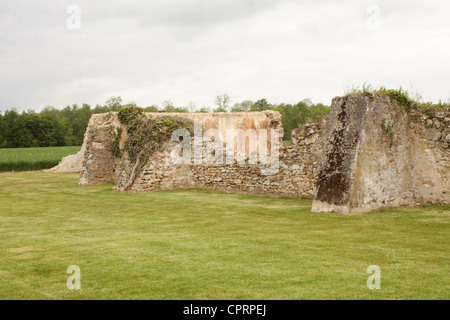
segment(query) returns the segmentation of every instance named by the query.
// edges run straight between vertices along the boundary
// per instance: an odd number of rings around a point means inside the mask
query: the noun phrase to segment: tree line
[[[123,104],[121,97],[111,97],[102,105],[97,105],[93,108],[85,103],[81,107],[76,104],[60,109],[48,106],[38,113],[32,110],[24,111],[20,113],[15,109],[8,110],[0,114],[0,148],[33,147],[62,146],[78,146],[82,144],[86,128],[91,115],[112,111],[119,111],[122,107],[137,106],[134,102]],[[274,110],[281,113],[285,140],[291,140],[291,131],[307,121],[314,120],[329,113],[329,106],[321,104],[313,104],[308,98],[295,104],[271,104],[265,99],[261,99],[255,102],[248,100],[231,105],[231,98],[226,94],[217,96],[214,108],[204,107],[198,108],[192,103],[185,107],[177,107],[169,100],[164,101],[161,107],[154,105],[143,108],[144,112],[176,112],[180,113],[195,112],[251,112],[269,110]]]

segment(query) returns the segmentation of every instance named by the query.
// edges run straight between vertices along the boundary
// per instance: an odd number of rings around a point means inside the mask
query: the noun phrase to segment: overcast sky
[[[30,108],[38,110],[48,105],[59,108],[76,103],[103,104],[108,97],[119,96],[126,102],[133,101],[144,107],[170,99],[177,107],[193,103],[198,107],[214,105],[216,95],[226,93],[230,95],[233,103],[264,98],[273,103],[295,103],[305,98],[328,104],[334,96],[342,95],[349,87],[367,82],[375,86],[399,87],[420,92],[425,100],[447,100],[450,96],[450,0],[363,1],[327,0],[165,0],[133,1],[0,0],[0,111],[15,108],[25,110]]]

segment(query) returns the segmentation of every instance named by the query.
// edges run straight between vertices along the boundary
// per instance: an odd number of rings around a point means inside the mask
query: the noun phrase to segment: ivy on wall
[[[130,163],[129,169],[127,173],[128,177],[124,186],[124,190],[127,190],[133,183],[137,175],[148,161],[151,156],[157,151],[162,151],[163,144],[171,139],[173,132],[178,129],[186,129],[193,133],[193,122],[188,120],[167,116],[155,118],[147,118],[143,109],[135,106],[119,109],[118,116],[120,123],[126,127],[127,135],[121,150],[120,146],[123,130],[118,126],[113,133],[113,138],[111,150],[114,157],[126,157]]]

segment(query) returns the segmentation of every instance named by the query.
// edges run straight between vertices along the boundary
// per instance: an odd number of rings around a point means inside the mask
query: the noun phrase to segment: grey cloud
[[[448,98],[445,73],[450,67],[448,42],[450,27],[448,16],[450,5],[447,1],[357,1],[345,0],[301,1],[187,0],[145,1],[45,1],[4,0],[0,4],[0,111],[13,107],[23,108],[53,105],[59,107],[74,103],[103,103],[108,96],[121,95],[125,101],[133,100],[144,106],[170,99],[180,106],[192,102],[199,106],[212,104],[216,94],[229,93],[234,101],[264,98],[276,102],[293,102],[308,97],[317,102],[329,103],[332,97],[343,93],[343,88],[349,85],[369,82],[377,85],[415,87],[428,99]],[[366,27],[366,7],[374,4],[381,7],[381,30],[372,31]],[[81,30],[66,29],[67,7],[73,3],[81,7]]]
[[[129,19],[144,25],[161,25],[184,26],[205,26],[225,22],[229,22],[251,16],[280,5],[287,0],[196,0],[185,1],[169,0],[156,0],[144,2],[142,1],[130,0],[132,1],[110,1],[106,3],[101,3],[81,2],[79,6],[83,8],[85,18],[89,20],[106,19],[106,20]]]

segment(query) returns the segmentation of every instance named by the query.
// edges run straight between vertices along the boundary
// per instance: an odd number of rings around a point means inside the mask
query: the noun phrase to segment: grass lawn
[[[75,154],[81,149],[81,146],[68,146],[64,147],[47,147],[25,148],[0,148],[0,172],[5,171],[17,171],[34,170],[47,169],[57,165],[62,158],[63,157],[68,155]]]
[[[312,200],[260,197],[200,190],[160,191],[147,193],[125,194],[111,190],[112,184],[85,187],[77,186],[78,175],[28,172],[0,174],[0,299],[450,299],[450,206],[427,206],[418,208],[389,210],[353,216],[309,212]],[[381,270],[381,290],[370,290],[366,288],[367,268],[377,264]],[[71,264],[81,268],[81,290],[69,290],[65,284],[69,275],[65,272]]]

